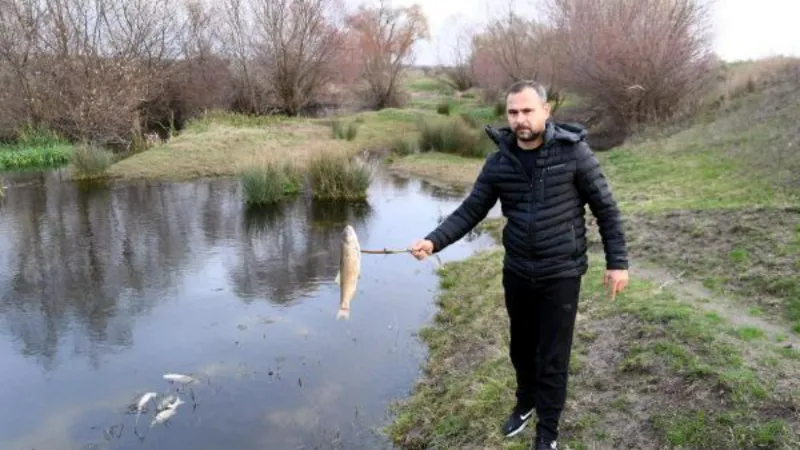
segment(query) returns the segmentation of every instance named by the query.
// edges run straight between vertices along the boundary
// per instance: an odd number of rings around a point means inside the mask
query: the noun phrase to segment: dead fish
[[[172,408],[168,408],[159,412],[151,422],[150,427],[152,427],[156,424],[164,423],[173,417],[176,413],[176,409]]]
[[[142,412],[144,407],[150,400],[155,398],[158,394],[155,392],[148,392],[143,394],[140,398],[137,403],[137,410],[138,412]]]
[[[156,398],[158,394],[154,392],[148,392],[144,393],[136,403],[137,416],[136,419],[136,424],[138,424],[139,416],[143,412],[144,408],[150,400]]]
[[[187,375],[171,373],[163,374],[163,378],[169,381],[182,383],[186,384],[193,383],[197,381],[196,379],[192,377]]]
[[[350,304],[356,292],[357,283],[360,277],[361,253],[360,245],[355,231],[352,226],[348,225],[344,229],[342,234],[340,263],[340,267],[335,282],[340,285],[340,306],[336,318],[339,319],[349,319],[350,315]]]
[[[177,412],[177,407],[180,405],[185,403],[179,397],[175,397],[175,401],[167,404],[165,408],[158,412],[153,420],[150,425],[151,427],[158,423],[163,423],[167,421],[173,417]],[[162,400],[162,404],[164,403]]]
[[[158,405],[156,410],[161,411],[169,408],[171,404],[172,404],[176,403],[179,398],[175,395],[169,395],[165,397],[164,397]]]

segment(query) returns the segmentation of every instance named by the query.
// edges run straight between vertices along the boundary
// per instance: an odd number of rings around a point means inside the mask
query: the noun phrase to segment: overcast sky
[[[729,61],[764,57],[779,54],[800,56],[800,0],[716,0],[713,9],[713,24],[715,35],[715,50],[721,58]],[[452,37],[459,27],[468,24],[480,25],[499,11],[507,0],[392,0],[392,6],[403,6],[418,3],[422,5],[429,22],[432,37],[431,41],[420,43],[417,49],[416,64],[437,64],[440,60],[436,53],[441,53],[441,58],[446,58],[452,42]],[[525,5],[526,0],[517,0],[517,9],[532,8]],[[486,6],[494,5],[491,9]]]

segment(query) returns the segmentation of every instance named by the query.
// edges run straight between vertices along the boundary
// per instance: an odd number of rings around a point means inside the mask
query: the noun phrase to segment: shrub
[[[247,168],[242,171],[241,178],[245,200],[248,205],[256,205],[271,204],[281,201],[288,195],[300,192],[302,185],[302,174],[295,165],[287,161],[283,163],[272,162]]]
[[[401,156],[405,156],[419,152],[419,148],[418,141],[415,139],[402,138],[402,137],[396,140],[391,147],[391,151],[396,154]]]
[[[351,142],[357,136],[358,126],[355,122],[351,122],[345,125],[339,120],[335,120],[331,123],[332,131],[332,136],[336,139],[345,139]]]
[[[76,177],[80,179],[95,178],[104,175],[106,171],[114,162],[114,157],[113,153],[105,149],[95,145],[85,144],[79,144],[74,149],[71,160]]]
[[[614,120],[626,127],[671,118],[681,107],[683,103],[701,95],[706,88],[713,58],[711,36],[709,32],[710,9],[708,4],[694,0],[643,0],[634,2],[625,0],[548,0],[544,6],[544,13],[555,26],[554,37],[563,59],[563,83]]]
[[[437,113],[443,115],[450,115],[451,110],[451,106],[449,102],[444,102],[437,105]]]
[[[371,181],[371,175],[367,167],[349,159],[347,156],[321,152],[309,161],[308,172],[309,184],[311,188],[313,197],[319,199],[365,199],[367,190]]]
[[[421,152],[434,151],[455,154],[467,157],[484,157],[491,151],[492,145],[491,141],[482,129],[477,130],[471,127],[462,118],[456,118],[445,121],[433,122],[422,122],[418,125],[420,129],[419,148]]]

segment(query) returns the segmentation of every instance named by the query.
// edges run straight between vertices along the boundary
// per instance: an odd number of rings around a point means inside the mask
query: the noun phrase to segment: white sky
[[[713,6],[714,48],[721,58],[728,61],[759,58],[781,54],[786,55],[800,56],[800,0],[716,0]],[[405,6],[417,3],[422,5],[429,22],[432,40],[418,44],[416,55],[416,64],[428,65],[446,61],[453,42],[453,37],[460,27],[471,24],[478,26],[502,11],[508,0],[391,0],[392,6]],[[515,9],[536,11],[524,0],[515,0]],[[441,53],[443,61],[436,54]]]

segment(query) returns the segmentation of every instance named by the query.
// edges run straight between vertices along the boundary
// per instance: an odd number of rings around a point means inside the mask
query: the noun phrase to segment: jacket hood
[[[562,141],[574,143],[581,141],[587,136],[587,130],[580,124],[568,122],[558,122],[548,119],[546,122],[543,140],[545,145],[549,144],[554,141]],[[485,128],[486,133],[498,147],[502,151],[507,151],[515,138],[510,126],[494,127],[487,125]]]

